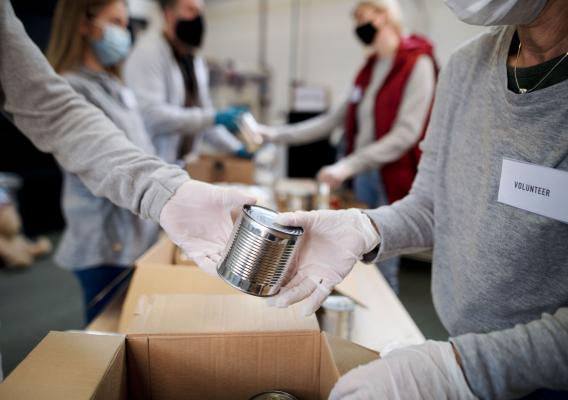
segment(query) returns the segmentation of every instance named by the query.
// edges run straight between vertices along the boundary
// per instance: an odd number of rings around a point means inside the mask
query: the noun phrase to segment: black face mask
[[[378,30],[371,22],[361,25],[356,28],[355,32],[360,41],[366,45],[372,44],[378,32]]]
[[[201,45],[205,30],[205,22],[202,16],[199,15],[193,19],[181,19],[177,21],[175,30],[176,32],[176,36],[180,41],[188,46],[195,48],[199,48]]]

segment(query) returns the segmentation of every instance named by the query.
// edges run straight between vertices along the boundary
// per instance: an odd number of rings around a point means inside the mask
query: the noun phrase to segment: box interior
[[[321,390],[328,390],[338,377],[326,339],[320,334],[316,319],[312,317],[302,317],[297,309],[269,309],[262,299],[245,296],[168,295],[148,297],[142,304],[140,311],[134,318],[126,340],[129,377],[131,393],[135,398],[148,399],[225,399],[230,398],[246,400],[256,394],[267,390],[276,389],[287,391],[302,399],[321,399]],[[182,315],[191,315],[190,320]]]
[[[339,376],[355,366],[378,358],[376,353],[346,341],[320,334],[315,317],[302,317],[297,308],[273,309],[266,307],[263,300],[247,296],[159,295],[146,298],[127,335],[97,335],[81,332],[51,332],[0,386],[0,398],[17,400],[37,398],[39,392],[42,399],[109,400],[144,399],[241,399],[245,400],[262,391],[277,389],[288,391],[302,400],[326,399]],[[337,356],[342,357],[341,363],[336,362]]]

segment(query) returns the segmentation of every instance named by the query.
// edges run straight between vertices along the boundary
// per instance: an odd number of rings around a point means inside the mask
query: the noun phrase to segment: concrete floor
[[[50,330],[82,329],[84,322],[80,288],[72,273],[56,267],[50,256],[37,261],[30,269],[16,271],[0,269],[0,352],[2,356],[5,376],[10,373]],[[403,260],[401,267],[400,285],[401,291],[400,298],[427,339],[445,340],[448,336],[438,319],[433,308],[430,291],[430,264],[407,260]]]

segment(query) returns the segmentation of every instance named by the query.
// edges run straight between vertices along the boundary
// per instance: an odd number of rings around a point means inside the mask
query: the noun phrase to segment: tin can
[[[250,398],[249,400],[299,400],[298,398],[286,392],[278,390],[273,390],[275,391],[269,391],[261,393],[258,394]]]
[[[257,122],[253,116],[250,112],[246,112],[241,115],[237,124],[241,134],[246,144],[247,148],[252,151],[256,150],[262,145],[264,141],[263,137],[259,134],[259,126]]]
[[[353,312],[355,308],[355,304],[354,301],[347,297],[338,295],[329,295],[322,305],[323,312],[320,323],[322,330],[334,336],[349,340],[351,335]]]
[[[260,206],[245,205],[234,226],[229,243],[222,259],[217,268],[218,275],[232,286],[243,292],[256,296],[265,297],[276,295],[279,291],[287,275],[289,266],[299,239],[303,233],[303,228],[282,226],[276,223],[277,212]]]

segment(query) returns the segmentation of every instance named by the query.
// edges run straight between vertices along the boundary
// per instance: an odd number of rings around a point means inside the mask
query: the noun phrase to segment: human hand
[[[240,208],[246,204],[255,204],[256,200],[233,189],[220,187],[194,180],[190,180],[179,187],[176,192],[163,208],[160,215],[160,224],[174,243],[183,249],[186,255],[197,263],[199,267],[212,275],[216,275],[216,267],[228,242],[233,226],[231,211]]]
[[[233,133],[235,133],[239,130],[238,125],[239,119],[244,112],[246,112],[246,109],[241,107],[229,107],[219,111],[218,111],[215,117],[215,125],[221,125],[223,126]]]
[[[354,369],[339,379],[331,393],[330,400],[372,399],[407,400],[441,399],[472,400],[478,398],[471,392],[464,375],[456,359],[451,342],[428,341],[421,345],[411,346],[392,351],[380,359]]]
[[[318,181],[329,185],[331,189],[335,189],[339,187],[346,180],[353,176],[353,171],[347,163],[340,161],[336,163],[329,166],[324,167],[318,172],[317,177]]]
[[[285,213],[279,217],[278,222],[283,225],[290,226],[298,226],[304,228],[304,234],[290,266],[292,273],[291,279],[281,290],[277,295],[269,299],[269,304],[278,307],[285,307],[306,299],[303,310],[305,315],[309,315],[316,311],[335,286],[340,283],[351,270],[356,262],[365,254],[376,248],[380,241],[379,235],[368,216],[356,209],[334,211],[328,210],[305,212]]]

